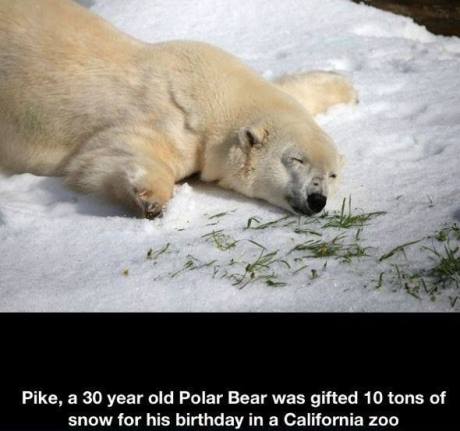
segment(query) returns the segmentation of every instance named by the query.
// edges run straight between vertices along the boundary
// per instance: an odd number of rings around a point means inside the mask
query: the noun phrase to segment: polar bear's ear
[[[268,131],[262,127],[256,127],[252,126],[250,127],[244,127],[239,130],[238,135],[240,145],[245,151],[249,151],[253,148],[259,148],[263,146],[267,142],[268,138]]]

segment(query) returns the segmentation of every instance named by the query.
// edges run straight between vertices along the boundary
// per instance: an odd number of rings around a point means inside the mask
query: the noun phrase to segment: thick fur
[[[171,198],[174,183],[196,172],[206,181],[213,181],[249,196],[261,198],[288,209],[298,211],[290,202],[312,191],[327,195],[329,176],[338,170],[340,159],[330,139],[316,124],[311,116],[324,111],[333,104],[355,102],[356,94],[350,84],[339,75],[322,72],[282,78],[274,83],[266,81],[231,55],[208,44],[184,41],[152,44],[143,43],[115,29],[112,25],[69,0],[0,0],[0,168],[7,172],[63,176],[68,185],[80,191],[101,195],[147,216],[157,215]],[[304,169],[292,162],[301,152]],[[307,204],[301,203],[300,212],[309,213]]]
[[[344,103],[358,103],[358,97],[357,93],[350,82],[342,76],[333,72],[314,71],[290,75],[286,75],[278,78],[275,82],[281,89],[299,101],[311,115],[315,116],[326,111],[331,106]]]

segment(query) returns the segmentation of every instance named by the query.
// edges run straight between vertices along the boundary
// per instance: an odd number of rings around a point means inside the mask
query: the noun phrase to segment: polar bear
[[[332,141],[311,117],[338,103],[356,102],[356,92],[346,79],[334,73],[317,72],[284,77],[274,82],[267,81],[232,55],[205,43],[184,41],[147,44],[118,31],[111,24],[70,0],[0,0],[0,168],[9,173],[29,172],[38,175],[63,176],[66,183],[74,189],[99,195],[121,204],[143,217],[151,218],[160,214],[172,196],[175,183],[199,171],[203,181],[211,181],[250,197],[262,199],[291,212],[310,215],[324,209],[329,191],[339,174],[341,159]]]

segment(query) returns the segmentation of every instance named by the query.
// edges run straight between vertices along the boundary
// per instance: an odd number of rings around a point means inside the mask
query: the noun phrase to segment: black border
[[[1,364],[5,377],[0,388],[1,404],[0,430],[64,429],[65,412],[51,408],[20,406],[20,389],[42,389],[54,392],[71,392],[89,388],[120,392],[152,391],[159,388],[225,391],[231,389],[249,392],[290,392],[329,389],[346,392],[355,389],[377,389],[427,393],[449,390],[449,405],[440,409],[400,409],[405,426],[397,429],[427,429],[440,431],[459,429],[459,417],[458,352],[460,314],[275,314],[265,313],[153,314],[143,313],[121,314],[108,313],[98,314],[12,314],[0,314],[0,326],[3,332]]]

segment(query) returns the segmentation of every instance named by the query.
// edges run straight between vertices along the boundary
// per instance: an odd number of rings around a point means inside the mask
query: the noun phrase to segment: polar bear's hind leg
[[[323,113],[333,106],[339,104],[358,103],[358,96],[356,91],[351,83],[346,77],[334,72],[315,71],[290,75],[285,75],[277,79],[274,83],[285,92],[300,102],[312,116]]]

